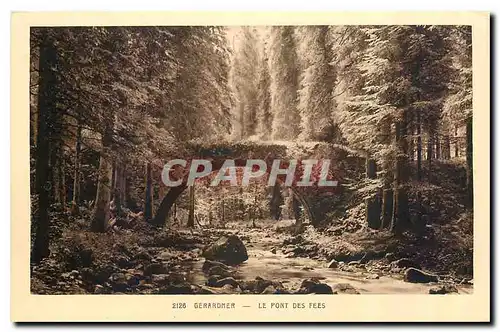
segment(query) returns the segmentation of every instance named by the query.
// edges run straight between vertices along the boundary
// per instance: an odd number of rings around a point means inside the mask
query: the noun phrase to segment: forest
[[[30,106],[31,292],[38,294],[246,294],[472,293],[473,284],[473,156],[472,109],[472,31],[470,26],[186,26],[44,27],[30,28]],[[189,187],[167,188],[161,178],[164,165],[171,159],[197,157],[208,154],[212,157],[285,156],[291,158],[331,158],[341,187],[329,195],[313,189],[304,193],[281,185],[267,186],[264,181],[252,181],[249,186],[208,186],[202,180]]]

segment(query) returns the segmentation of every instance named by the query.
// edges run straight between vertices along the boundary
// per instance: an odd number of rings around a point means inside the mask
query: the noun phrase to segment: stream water
[[[235,279],[252,280],[259,277],[269,280],[280,281],[287,289],[298,289],[303,280],[309,278],[316,278],[331,286],[340,283],[349,283],[361,293],[388,294],[404,293],[409,294],[429,294],[429,289],[437,285],[433,283],[424,284],[404,282],[401,275],[384,275],[378,274],[379,279],[373,279],[374,273],[361,269],[356,272],[347,272],[326,267],[327,262],[308,258],[288,258],[278,250],[275,255],[270,250],[279,245],[281,240],[271,237],[251,238],[250,244],[245,241],[249,259],[236,267],[237,273]],[[202,285],[208,279],[201,269],[205,259],[201,258],[193,262],[188,273],[188,278],[191,282]],[[468,285],[457,285],[459,294],[469,294],[473,293],[473,287]]]

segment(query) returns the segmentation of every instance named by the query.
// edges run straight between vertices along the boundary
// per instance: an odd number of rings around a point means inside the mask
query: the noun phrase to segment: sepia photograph
[[[55,294],[54,301],[73,295],[103,299],[119,294],[118,303],[131,295],[146,298],[185,294],[168,302],[169,311],[198,310],[227,312],[239,307],[255,310],[304,312],[311,309],[325,315],[334,308],[322,295],[346,295],[342,299],[372,294],[399,295],[446,299],[473,296],[476,290],[476,201],[477,133],[473,61],[473,24],[319,24],[194,25],[31,25],[29,29],[29,293],[39,299]],[[238,300],[250,301],[258,295],[258,302],[250,306]]]

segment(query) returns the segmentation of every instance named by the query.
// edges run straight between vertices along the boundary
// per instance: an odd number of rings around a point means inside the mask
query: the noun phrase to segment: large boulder
[[[408,282],[417,283],[421,283],[438,282],[439,277],[436,275],[431,274],[415,268],[414,268],[409,267],[405,272],[404,280]]]
[[[247,260],[248,256],[246,248],[242,241],[235,235],[231,235],[227,236],[223,236],[214,243],[206,248],[203,253],[203,257],[204,257],[208,260],[218,261],[227,264],[232,265],[236,265],[241,263]]]

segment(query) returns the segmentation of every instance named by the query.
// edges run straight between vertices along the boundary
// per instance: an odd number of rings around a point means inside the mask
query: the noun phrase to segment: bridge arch
[[[170,187],[167,193],[162,200],[154,217],[149,223],[159,226],[165,225],[168,216],[170,211],[174,204],[177,200],[188,187],[185,180],[181,185],[174,187]],[[302,193],[296,187],[290,186],[290,190],[291,190],[294,197],[302,206],[307,217],[313,225],[316,223],[316,219],[308,201],[307,197]],[[284,184],[283,178],[278,177],[277,181],[280,185]],[[219,167],[213,170],[212,173],[218,171],[221,165]],[[267,176],[270,174],[267,172],[262,176]]]
[[[246,166],[246,161],[250,159],[258,159],[266,161],[268,171],[274,159],[288,160],[293,159],[299,160],[312,159],[328,159],[332,161],[330,168],[336,179],[342,182],[334,191],[338,193],[347,187],[343,187],[343,178],[348,178],[351,182],[364,175],[365,156],[344,146],[321,142],[280,142],[240,141],[238,142],[220,142],[216,143],[196,142],[188,142],[183,151],[177,153],[173,159],[179,158],[206,159],[211,161],[212,167],[212,172],[218,171],[222,166],[225,160],[230,159],[234,160],[236,167]],[[300,187],[290,186],[291,190],[294,196],[303,207],[304,211],[311,222],[315,226],[322,222],[326,216],[325,212],[320,210],[313,198],[322,196],[325,192],[325,188]],[[169,188],[167,193],[163,198],[155,215],[149,222],[156,225],[164,225],[172,206],[187,187],[186,182],[187,175],[181,185]]]

